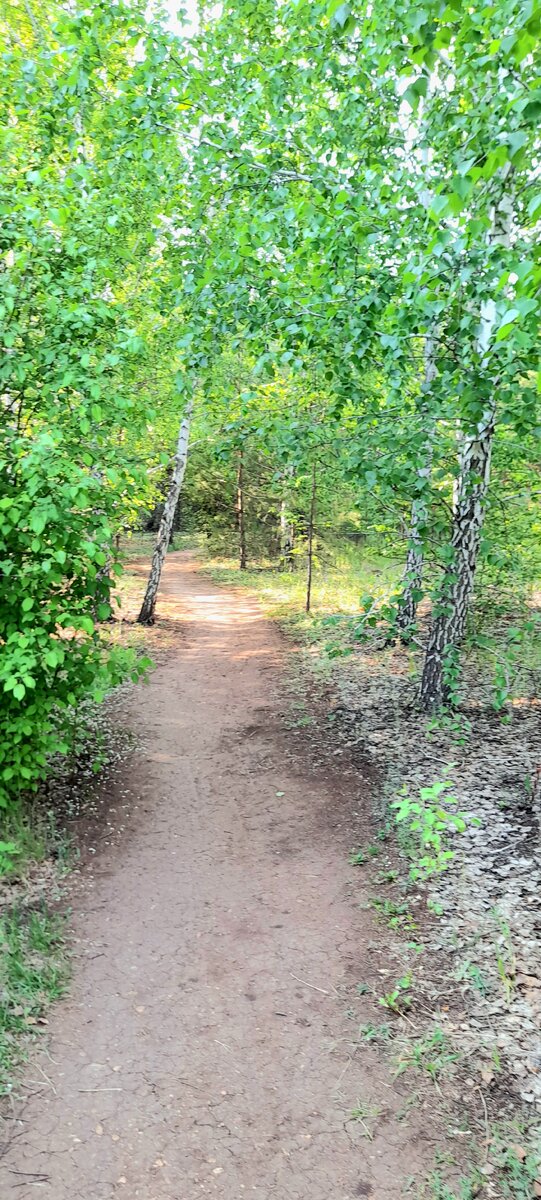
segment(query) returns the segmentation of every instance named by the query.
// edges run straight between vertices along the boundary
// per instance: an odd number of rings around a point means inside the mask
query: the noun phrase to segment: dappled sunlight
[[[256,599],[209,586],[201,590],[201,579],[193,573],[198,564],[188,551],[169,553],[164,567],[158,598],[155,623],[150,627],[137,624],[137,617],[144,592],[144,584],[150,563],[139,560],[123,578],[119,591],[123,604],[108,631],[109,640],[143,646],[159,661],[161,651],[181,652],[186,660],[195,662],[210,652],[239,665],[258,660],[271,662],[276,659],[277,649],[269,635],[269,627]],[[243,634],[242,646],[238,643],[241,630]]]

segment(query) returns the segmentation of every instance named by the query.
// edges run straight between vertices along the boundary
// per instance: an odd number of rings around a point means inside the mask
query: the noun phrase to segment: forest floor
[[[312,767],[283,729],[282,638],[252,599],[218,589],[195,571],[191,556],[183,552],[168,557],[160,603],[169,651],[145,687],[124,690],[120,713],[139,741],[120,783],[104,785],[101,844],[88,845],[67,892],[73,908],[73,979],[70,994],[50,1014],[46,1050],[33,1054],[3,1129],[2,1194],[25,1200],[40,1194],[53,1200],[109,1200],[118,1194],[133,1200],[191,1200],[199,1195],[277,1197],[281,1200],[350,1200],[361,1195],[391,1200],[431,1163],[437,1139],[432,1095],[411,1100],[403,1080],[392,1080],[374,1048],[359,1042],[358,1031],[372,1004],[356,989],[371,962],[384,979],[392,972],[385,935],[351,892],[347,853],[353,840],[364,836],[369,780],[352,768]]]
[[[147,687],[120,687],[104,708],[119,745],[101,782],[83,791],[76,831],[82,858],[61,890],[72,907],[73,981],[69,997],[49,1013],[46,1049],[34,1050],[3,1124],[0,1144],[2,1195],[70,1200],[191,1200],[200,1194],[285,1200],[421,1197],[431,1200],[527,1200],[541,1194],[541,1176],[535,1141],[538,940],[535,936],[538,844],[522,786],[524,754],[537,756],[538,714],[523,704],[512,727],[477,713],[476,736],[464,737],[464,725],[425,732],[411,702],[411,661],[397,650],[329,662],[317,642],[320,620],[292,624],[293,641],[264,615],[254,591],[217,587],[188,551],[168,555],[155,627],[147,631],[133,623],[148,562],[137,558],[124,576],[122,613],[110,636],[149,650],[157,665]],[[457,789],[469,785],[484,824],[467,828],[460,864],[422,888],[407,881],[407,847],[399,848],[389,827],[389,794],[406,777],[412,789],[427,783],[453,757]],[[69,778],[54,785],[73,818],[78,784]],[[50,880],[42,865],[32,886],[49,896]],[[265,573],[253,573],[247,581],[262,593]]]

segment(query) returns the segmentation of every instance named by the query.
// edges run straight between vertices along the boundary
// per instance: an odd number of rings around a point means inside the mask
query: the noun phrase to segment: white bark
[[[403,577],[403,586],[396,623],[401,636],[405,639],[415,624],[418,600],[422,586],[424,565],[423,535],[428,516],[428,505],[424,492],[431,474],[435,428],[435,421],[431,414],[430,391],[437,373],[435,361],[436,343],[434,338],[428,337],[425,342],[424,359],[425,360],[423,386],[424,397],[421,411],[428,420],[428,425],[423,464],[418,473],[420,484],[420,495],[413,500],[412,507],[408,551]],[[428,403],[423,402],[428,395]]]
[[[242,571],[247,568],[247,554],[244,499],[244,456],[242,448],[239,453],[237,477],[236,508],[236,513],[237,527],[239,539],[239,567]]]
[[[428,418],[428,425],[423,464],[418,473],[420,484],[420,495],[413,500],[412,506],[408,550],[403,576],[403,584],[396,624],[401,637],[405,641],[413,629],[415,623],[419,596],[422,586],[424,567],[423,531],[428,517],[428,508],[424,491],[431,474],[435,431],[435,423],[430,410],[430,391],[436,375],[436,354],[437,342],[434,336],[428,335],[425,340],[424,353],[423,391],[428,398],[428,404],[423,399],[422,414]],[[420,193],[421,202],[428,210],[433,196],[430,177],[430,166],[433,152],[427,142],[421,147],[420,154],[424,185]],[[419,104],[417,140],[422,141],[422,124],[424,111],[436,86],[437,72],[430,77],[425,102],[421,99]]]
[[[293,474],[293,468],[289,467],[284,477],[284,485],[286,492],[282,499],[280,507],[280,558],[282,567],[291,568],[293,561],[294,537],[294,531],[293,524],[288,513],[288,501],[287,497],[288,483],[291,479]]]
[[[470,602],[472,597],[477,560],[486,508],[496,416],[496,382],[492,381],[492,396],[475,430],[470,434],[460,431],[459,442],[459,471],[455,493],[452,544],[452,564],[435,615],[427,648],[421,686],[421,699],[425,708],[433,708],[450,699],[450,684],[445,672],[453,662],[464,635]],[[509,247],[511,236],[513,203],[510,191],[505,191],[493,211],[488,239],[489,247],[498,244]],[[481,360],[481,369],[489,370],[489,355],[496,317],[496,305],[490,297],[481,304],[480,329],[476,347]],[[503,178],[509,174],[509,167]]]
[[[313,572],[314,542],[315,524],[317,482],[316,469],[316,464],[314,463],[312,469],[312,482],[308,532],[307,576],[306,602],[305,607],[306,612],[310,613],[311,607]]]
[[[183,481],[187,462],[190,424],[193,405],[193,399],[189,399],[180,427],[171,481],[159,528],[145,595],[138,618],[139,623],[147,625],[154,623],[156,600],[164,562],[170,540],[175,512]]]

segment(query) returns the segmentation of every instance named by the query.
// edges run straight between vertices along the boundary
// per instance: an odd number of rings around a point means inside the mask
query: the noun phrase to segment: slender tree
[[[194,401],[190,398],[187,403],[180,427],[170,484],[159,527],[144,599],[138,617],[138,623],[149,626],[154,622],[157,597],[163,567],[172,532],[173,523],[187,464],[190,425]]]
[[[498,378],[491,376],[490,352],[497,319],[495,299],[488,297],[481,302],[479,332],[476,345],[480,377],[488,376],[488,385],[482,389],[488,398],[475,428],[459,431],[459,463],[453,515],[452,552],[441,593],[437,600],[435,615],[426,651],[421,686],[421,701],[426,708],[434,708],[454,698],[456,655],[464,636],[469,607],[473,591],[482,531],[486,513],[493,444],[497,418]],[[512,173],[509,163],[501,173],[501,194],[493,208],[487,240],[488,250],[500,247],[505,251],[510,248],[513,218]]]
[[[242,445],[238,455],[236,496],[236,518],[239,548],[239,568],[244,571],[247,567],[247,554],[246,531],[245,516],[244,459],[244,450]]]
[[[425,367],[422,391],[421,415],[425,423],[426,439],[422,452],[423,462],[417,473],[418,493],[414,498],[412,504],[407,555],[396,621],[396,625],[402,640],[408,641],[415,626],[418,604],[423,594],[424,552],[425,535],[429,514],[429,504],[427,494],[431,474],[435,432],[435,423],[431,401],[431,388],[437,373],[435,359],[435,345],[432,337],[426,337],[424,353]]]
[[[310,504],[308,522],[307,571],[306,600],[305,605],[306,612],[309,613],[311,609],[314,556],[315,522],[316,508],[317,486],[317,471],[315,459],[312,466],[311,481]]]

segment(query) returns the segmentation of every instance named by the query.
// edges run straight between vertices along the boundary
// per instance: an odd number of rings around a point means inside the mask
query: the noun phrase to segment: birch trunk
[[[280,561],[283,568],[291,569],[293,562],[294,534],[293,525],[288,516],[288,510],[287,495],[285,495],[281,501],[280,512]],[[288,468],[284,481],[292,476],[292,468]],[[287,483],[283,483],[287,494]]]
[[[160,523],[145,595],[138,618],[138,623],[149,625],[154,623],[156,600],[163,566],[171,535],[175,513],[186,469],[190,425],[193,403],[191,398],[186,407],[180,427],[171,480]]]
[[[426,652],[420,694],[424,709],[434,709],[452,699],[453,679],[457,654],[465,632],[467,618],[473,591],[476,567],[486,508],[496,416],[496,381],[493,381],[493,395],[474,434],[459,431],[459,471],[454,503],[452,546],[452,562],[434,618]],[[512,196],[506,191],[494,211],[488,241],[489,246],[498,243],[507,247],[510,243],[512,220]],[[481,305],[481,318],[477,349],[481,359],[481,369],[487,369],[490,345],[496,318],[496,306],[491,298]]]
[[[428,507],[424,491],[431,474],[435,426],[435,422],[431,420],[425,447],[425,462],[418,472],[421,495],[413,500],[407,557],[403,577],[403,586],[396,623],[401,639],[406,642],[415,625],[418,601],[422,587],[424,566],[424,554],[423,537],[428,515]],[[435,357],[436,345],[434,338],[427,338],[425,345],[425,366],[424,370],[422,414],[428,417],[430,410],[430,402],[425,400],[429,393],[436,375]]]
[[[282,568],[291,569],[293,562],[294,536],[292,523],[289,521],[287,513],[287,501],[282,499],[280,511],[280,556]]]
[[[396,623],[401,641],[407,642],[415,624],[419,597],[422,587],[424,568],[424,554],[423,535],[428,515],[428,508],[424,492],[431,473],[435,430],[435,422],[431,420],[424,452],[424,463],[418,473],[421,494],[412,501],[410,528],[407,557],[403,575],[403,586]],[[423,145],[423,124],[425,112],[435,89],[437,80],[437,67],[428,80],[426,97],[421,99],[419,105],[417,131],[413,138],[420,148],[418,151],[424,185],[420,192],[421,203],[428,209],[433,195],[431,184],[432,149],[426,141]],[[434,336],[428,336],[424,347],[423,400],[421,410],[423,416],[429,414],[431,402],[426,403],[424,397],[429,395],[436,373],[435,361],[436,343]]]
[[[247,569],[247,556],[244,501],[244,458],[242,449],[239,454],[237,477],[236,508],[237,527],[239,539],[239,566],[241,570]]]
[[[311,607],[311,601],[313,570],[314,527],[315,523],[316,497],[316,466],[314,462],[312,470],[312,484],[310,508],[308,532],[307,584],[305,611],[309,614]]]
[[[421,688],[421,700],[425,708],[434,708],[452,700],[452,681],[449,676],[454,664],[453,660],[463,639],[473,588],[486,505],[486,499],[490,476],[491,457],[495,423],[495,408],[485,413],[485,426],[478,429],[477,437],[465,439],[461,462],[461,476],[454,517],[452,542],[453,554],[452,566],[447,583],[447,592],[439,603],[426,651]]]

